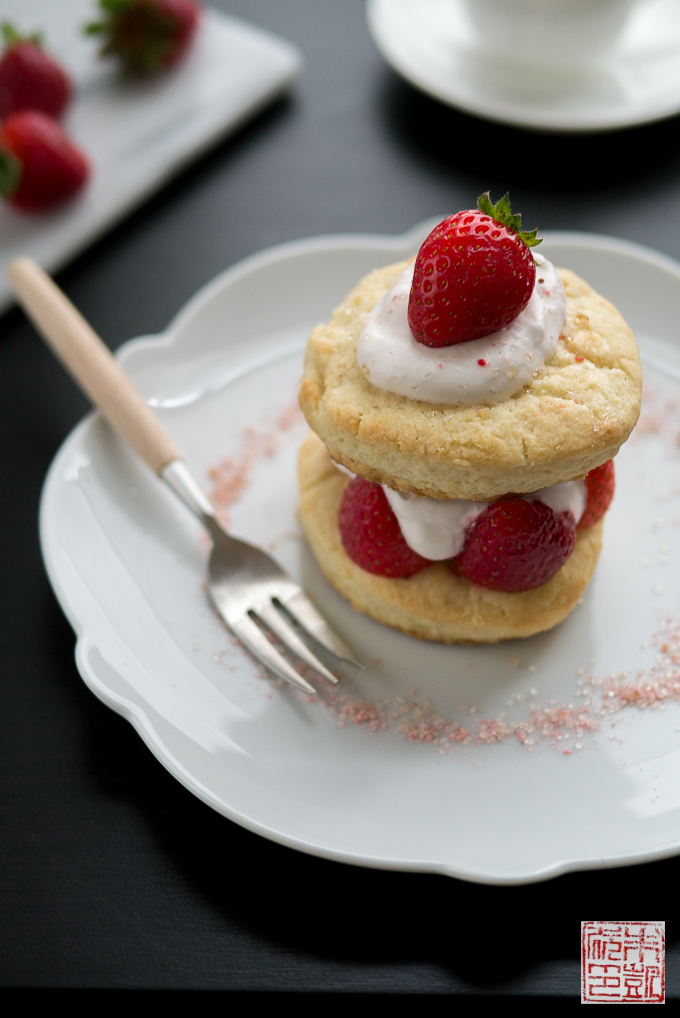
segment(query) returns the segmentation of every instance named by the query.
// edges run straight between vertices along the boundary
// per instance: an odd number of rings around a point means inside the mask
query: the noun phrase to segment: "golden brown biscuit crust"
[[[639,356],[633,334],[615,308],[572,272],[560,269],[567,296],[567,321],[553,358],[518,395],[495,406],[453,407],[423,403],[377,389],[366,380],[356,362],[356,343],[365,317],[407,263],[403,262],[375,271],[363,279],[334,312],[330,322],[316,327],[309,338],[299,402],[312,429],[322,438],[334,459],[355,473],[391,487],[433,497],[490,501],[510,492],[525,493],[579,477],[614,456],[632,430],[639,416],[641,387]]]
[[[351,561],[341,543],[337,521],[340,504],[348,478],[335,468],[322,442],[311,434],[301,448],[299,459],[300,500],[299,514],[305,533],[319,564],[329,581],[360,611],[386,624],[423,639],[445,642],[492,642],[531,635],[554,627],[570,613],[582,595],[594,571],[601,548],[602,522],[579,533],[574,551],[563,567],[548,583],[529,591],[512,593],[487,590],[453,574],[445,563],[438,563],[407,579],[391,579],[370,574]]]

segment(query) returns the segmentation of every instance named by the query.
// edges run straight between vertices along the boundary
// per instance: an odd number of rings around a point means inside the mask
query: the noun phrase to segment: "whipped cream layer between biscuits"
[[[355,565],[343,548],[338,525],[338,512],[349,478],[334,465],[322,441],[313,433],[305,441],[300,451],[298,465],[300,491],[299,516],[307,539],[325,576],[356,609],[383,623],[420,638],[442,642],[492,642],[528,636],[555,627],[573,610],[592,576],[601,550],[602,521],[578,533],[574,551],[554,577],[539,587],[521,592],[500,592],[478,586],[453,573],[447,563],[436,563],[407,579],[397,579],[374,575]]]
[[[523,494],[580,477],[614,456],[630,434],[640,413],[641,371],[635,338],[617,310],[570,270],[558,270],[566,291],[566,323],[553,356],[519,393],[497,404],[470,407],[429,404],[379,389],[368,382],[357,363],[356,348],[363,321],[409,261],[374,271],[362,280],[335,311],[329,323],[316,326],[309,339],[299,402],[311,427],[323,441],[334,459],[358,475],[393,488],[435,498],[492,501],[509,493]]]

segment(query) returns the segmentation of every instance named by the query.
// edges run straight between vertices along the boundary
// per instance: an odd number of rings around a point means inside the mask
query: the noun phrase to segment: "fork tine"
[[[332,629],[325,618],[301,590],[283,599],[275,598],[275,602],[287,613],[306,635],[321,645],[339,664],[348,665],[360,670],[365,666],[354,659],[353,652],[340,636]]]
[[[266,666],[273,674],[290,682],[306,693],[316,696],[316,689],[302,677],[271,643],[265,634],[249,616],[242,615],[236,620],[230,619],[228,625],[235,635],[253,655],[258,660]]]
[[[270,628],[287,649],[333,684],[337,684],[338,680],[312,652],[306,645],[291,626],[269,600],[264,604],[260,605],[254,610],[254,614]]]

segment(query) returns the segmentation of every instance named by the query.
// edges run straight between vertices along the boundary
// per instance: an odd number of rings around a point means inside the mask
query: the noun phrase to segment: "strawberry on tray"
[[[85,186],[90,174],[90,164],[85,154],[76,146],[56,120],[37,110],[25,110],[11,115],[0,126],[0,193],[11,204],[22,211],[39,212],[52,208],[74,197]]]
[[[173,66],[182,60],[192,44],[201,17],[201,5],[193,0],[99,0],[101,20],[86,25],[86,33],[102,39],[100,55],[117,57],[126,72],[153,74]]]
[[[40,32],[23,37],[10,22],[4,21],[1,26],[2,36],[6,47],[0,59],[0,120],[13,113],[28,109],[39,110],[57,119],[62,115],[72,99],[73,85],[69,74],[45,48]]]

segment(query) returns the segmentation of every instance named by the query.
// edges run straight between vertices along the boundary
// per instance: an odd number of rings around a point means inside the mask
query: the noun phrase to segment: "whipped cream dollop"
[[[553,355],[566,319],[566,298],[562,282],[551,262],[536,252],[536,282],[530,300],[522,312],[504,328],[483,338],[438,348],[427,347],[414,339],[408,324],[407,313],[414,268],[413,263],[404,270],[366,318],[357,344],[357,361],[365,377],[377,388],[423,402],[453,406],[487,405],[502,402],[520,391]]]
[[[382,486],[388,501],[398,521],[403,537],[412,550],[433,561],[439,561],[455,557],[462,551],[467,530],[490,503],[459,500],[441,500],[419,496]],[[568,481],[520,496],[528,501],[539,501],[547,505],[556,513],[571,511],[577,524],[585,509],[587,494],[585,481]]]

